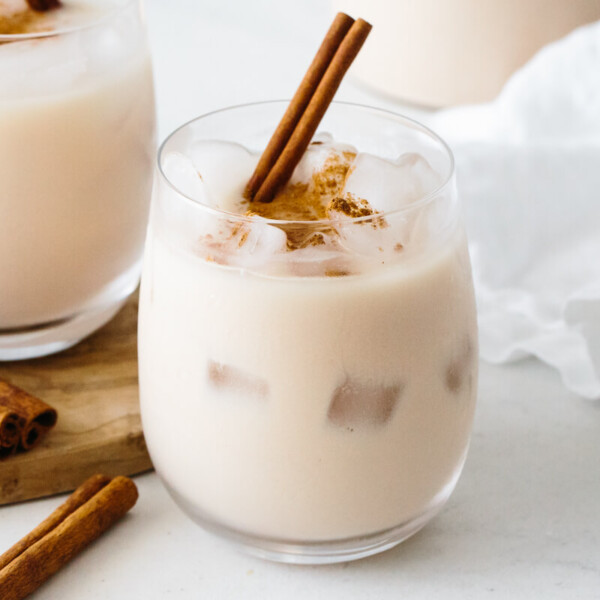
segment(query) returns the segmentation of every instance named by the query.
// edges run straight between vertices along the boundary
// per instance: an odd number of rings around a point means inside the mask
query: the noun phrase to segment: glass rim
[[[78,25],[68,26],[52,30],[13,34],[0,34],[0,43],[7,42],[15,42],[57,37],[90,29],[100,26],[122,12],[126,10],[132,5],[139,3],[141,0],[124,0],[118,5],[113,5],[106,13],[90,21]]]
[[[167,184],[178,196],[203,210],[218,216],[240,221],[282,226],[320,227],[333,225],[334,219],[329,218],[316,220],[297,220],[266,218],[259,215],[246,215],[228,211],[206,204],[188,195],[172,182],[163,169],[163,157],[168,143],[180,132],[194,123],[220,113],[256,106],[263,106],[271,104],[289,104],[290,100],[277,99],[238,104],[214,110],[192,118],[176,128],[166,137],[160,145],[157,154],[157,166],[159,174]],[[451,185],[455,172],[455,160],[452,151],[447,143],[433,130],[414,119],[393,111],[358,103],[342,101],[332,101],[331,106],[344,106],[372,112],[384,117],[392,118],[401,121],[418,129],[430,136],[445,152],[449,161],[447,172],[442,178],[441,182],[435,188],[407,206],[403,206],[395,209],[359,217],[352,217],[347,220],[354,223],[369,222],[377,218],[407,214],[430,203]]]

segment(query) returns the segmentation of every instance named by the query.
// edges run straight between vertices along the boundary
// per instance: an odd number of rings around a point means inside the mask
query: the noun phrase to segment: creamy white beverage
[[[90,314],[90,318],[72,331],[60,332],[58,342],[73,343],[106,320],[136,286],[148,210],[154,142],[154,102],[150,59],[136,1],[97,1],[71,0],[46,14],[27,11],[24,2],[0,0],[0,261],[0,346],[0,356],[20,358],[19,352],[36,354],[36,348],[19,348],[18,332]]]
[[[458,217],[450,165],[441,165],[407,142],[397,155],[382,142],[380,156],[320,133],[311,145],[288,183],[269,205],[249,202],[241,195],[258,155],[231,141],[198,140],[198,131],[182,129],[167,141],[160,156],[162,175],[158,177],[146,247],[140,308],[139,341],[141,401],[145,436],[155,467],[176,500],[204,525],[278,559],[287,553],[318,561],[356,557],[393,544],[415,532],[440,509],[456,483],[466,455],[475,401],[477,349],[475,310],[466,242]],[[328,542],[332,553],[324,558]]]

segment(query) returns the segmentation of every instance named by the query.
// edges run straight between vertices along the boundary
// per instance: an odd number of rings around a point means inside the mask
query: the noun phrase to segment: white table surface
[[[469,457],[460,483],[443,512],[414,538],[383,554],[351,563],[321,567],[302,567],[273,564],[245,556],[200,530],[177,509],[153,473],[136,478],[141,498],[130,514],[32,596],[33,600],[85,600],[232,598],[339,599],[363,598],[460,599],[600,599],[600,404],[581,400],[565,390],[556,373],[533,359],[508,367],[481,366],[478,407]],[[147,13],[155,68],[160,138],[181,123],[201,113],[227,105],[291,95],[329,23],[328,5],[317,0],[301,1],[147,0]],[[8,547],[49,514],[63,499],[52,498],[0,508],[0,551]],[[351,81],[343,83],[337,98],[393,108],[399,106],[356,87]]]

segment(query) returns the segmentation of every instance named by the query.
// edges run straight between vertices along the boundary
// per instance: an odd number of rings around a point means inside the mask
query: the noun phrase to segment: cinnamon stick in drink
[[[339,12],[336,16],[288,107],[262,155],[251,178],[247,183],[244,194],[246,198],[252,199],[266,178],[292,134],[335,54],[354,21],[349,15]]]
[[[262,184],[252,199],[255,201],[268,202],[272,201],[275,194],[290,178],[294,169],[302,157],[337,90],[345,74],[367,38],[372,26],[362,19],[358,19],[352,25],[339,46],[293,132]],[[275,133],[274,137],[280,135],[279,128]]]
[[[18,387],[0,378],[0,410],[4,409],[17,414],[21,423],[21,429],[19,441],[19,447],[23,450],[29,450],[38,443],[44,434],[56,424],[57,418],[57,413],[55,409],[38,398]]]
[[[137,488],[129,478],[119,476],[104,485],[88,499],[40,538],[24,548],[20,548],[17,555],[0,569],[0,599],[5,600],[21,600],[30,594],[78,553],[108,529],[134,506],[138,496]],[[86,495],[81,486],[69,500],[79,492],[82,500]],[[82,485],[93,488],[93,483],[89,480]],[[31,535],[31,542],[38,537],[34,530]],[[96,484],[101,485],[103,480],[98,480]],[[43,522],[40,531],[45,529]],[[74,499],[73,504],[79,502]]]

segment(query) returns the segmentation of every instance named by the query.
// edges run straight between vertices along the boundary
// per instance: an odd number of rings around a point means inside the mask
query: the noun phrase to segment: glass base
[[[292,564],[316,565],[331,564],[355,560],[373,555],[389,549],[399,544],[416,533],[441,510],[449,494],[446,494],[424,512],[412,519],[397,526],[367,535],[335,540],[319,541],[299,541],[260,537],[222,525],[201,514],[184,499],[167,486],[169,492],[177,504],[196,522],[207,531],[225,540],[247,554],[271,561]]]
[[[20,330],[0,331],[0,361],[14,361],[45,356],[62,351],[74,345],[110,321],[126,302],[126,298],[108,306],[78,314],[70,318],[54,321],[43,325],[27,328]]]

